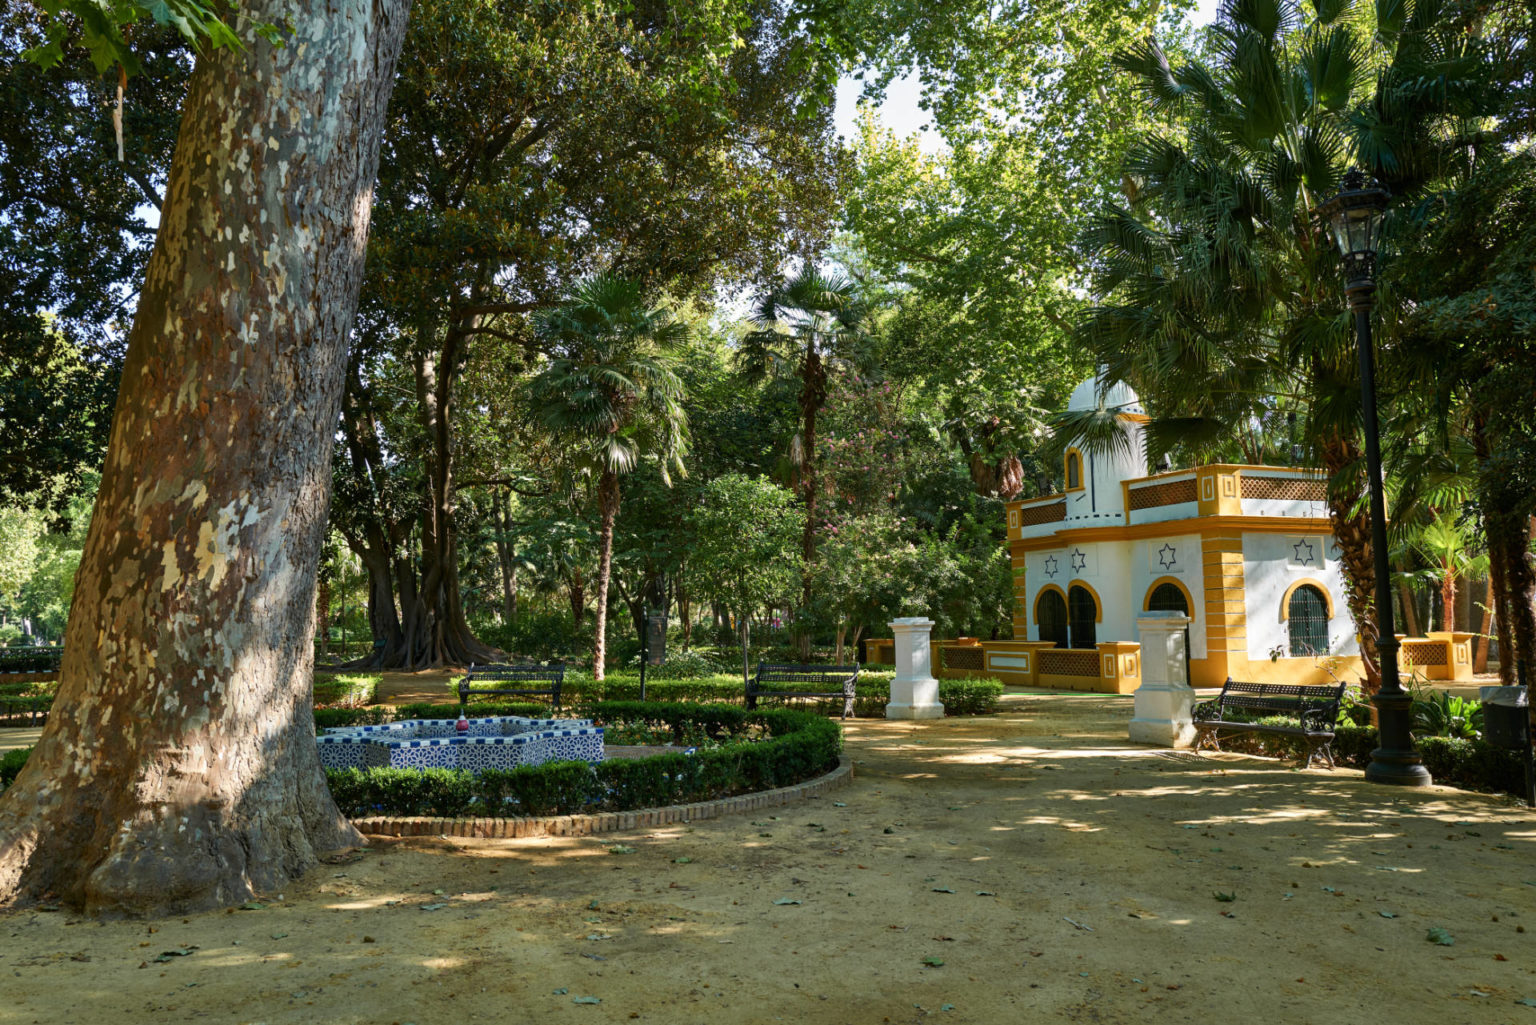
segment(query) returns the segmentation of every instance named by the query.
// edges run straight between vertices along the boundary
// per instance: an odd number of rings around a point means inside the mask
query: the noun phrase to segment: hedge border
[[[511,839],[556,836],[582,836],[706,820],[766,807],[776,807],[808,800],[852,782],[854,774],[853,763],[847,754],[840,756],[838,767],[819,777],[791,786],[702,802],[622,812],[517,818],[368,817],[350,820],[359,831],[367,835],[397,837],[438,835],[464,838]]]

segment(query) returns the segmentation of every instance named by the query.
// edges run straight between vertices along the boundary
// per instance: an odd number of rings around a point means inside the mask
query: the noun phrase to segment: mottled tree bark
[[[326,789],[311,731],[313,597],[330,487],[330,457],[365,250],[369,209],[385,112],[409,7],[407,0],[255,1],[241,7],[241,22],[286,25],[281,47],[245,31],[245,49],[209,51],[191,78],[159,231],[133,327],[96,507],[77,578],[57,701],[33,757],[0,801],[0,897],[23,901],[48,893],[94,913],[163,914],[237,903],[291,879],[315,864],[317,852],[357,840]]]
[[[1361,509],[1359,499],[1365,484],[1359,469],[1362,463],[1359,447],[1352,439],[1336,436],[1318,443],[1322,464],[1330,479],[1327,502],[1344,575],[1347,604],[1358,633],[1365,676],[1363,686],[1367,694],[1375,694],[1381,686],[1377,647],[1378,630],[1375,615],[1375,579],[1369,514]],[[1340,486],[1346,479],[1358,486]]]
[[[605,677],[606,643],[606,629],[608,614],[608,599],[611,577],[614,525],[620,502],[620,489],[617,475],[612,469],[604,468],[597,488],[600,511],[599,560],[595,618],[594,663],[593,671],[595,680],[602,681]]]
[[[808,618],[813,600],[814,570],[817,548],[817,515],[820,483],[815,460],[817,413],[825,402],[827,389],[827,370],[813,333],[807,343],[802,368],[802,389],[799,402],[802,419],[801,436],[801,482],[806,511],[806,520],[802,540],[802,580],[801,615]],[[810,625],[805,618],[797,626],[796,640],[802,658],[809,659],[811,645]]]

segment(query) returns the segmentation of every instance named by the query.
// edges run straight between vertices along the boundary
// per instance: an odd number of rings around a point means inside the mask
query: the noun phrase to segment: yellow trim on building
[[[1289,534],[1332,534],[1331,521],[1325,517],[1292,517],[1225,515],[1202,516],[1177,520],[1110,526],[1074,527],[1044,536],[1012,540],[1012,554],[1063,547],[1069,544],[1141,539],[1182,534],[1216,535],[1238,530],[1254,533]]]
[[[1314,587],[1321,592],[1324,597],[1326,609],[1329,620],[1335,618],[1335,607],[1333,598],[1328,589],[1322,582],[1314,578],[1301,578],[1291,583],[1284,593],[1280,601],[1279,618],[1280,623],[1288,621],[1288,608],[1291,597],[1299,587],[1309,585]]]
[[[1063,492],[1068,493],[1086,490],[1086,462],[1081,451],[1075,447],[1068,447],[1063,454]],[[1071,460],[1076,457],[1078,473],[1078,483],[1074,487],[1071,483],[1071,476],[1070,472]]]
[[[1142,611],[1150,611],[1150,602],[1153,592],[1163,584],[1172,584],[1180,590],[1184,596],[1189,613],[1193,616],[1194,612],[1199,608],[1187,586],[1179,578],[1165,575],[1154,580],[1149,586],[1144,596]]]
[[[1069,608],[1066,593],[1061,586],[1053,583],[1049,583],[1042,586],[1035,596],[1029,607],[1031,621],[1038,626],[1040,622],[1038,608],[1041,597],[1048,591],[1053,591],[1061,597],[1064,608]]]
[[[1070,623],[1070,591],[1072,587],[1082,587],[1091,595],[1095,603],[1095,623],[1103,623],[1103,602],[1097,591],[1085,581],[1075,579],[1069,581],[1067,590],[1068,598],[1067,603]]]

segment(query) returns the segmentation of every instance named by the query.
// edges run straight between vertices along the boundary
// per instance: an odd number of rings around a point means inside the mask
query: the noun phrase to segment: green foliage
[[[1416,736],[1416,744],[1425,765],[1436,783],[1476,791],[1522,794],[1524,790],[1524,767],[1517,753],[1494,748],[1479,739],[1430,736]],[[1376,728],[1341,722],[1336,728],[1332,749],[1336,762],[1342,766],[1363,769],[1371,762],[1371,752],[1380,745]],[[1221,738],[1222,750],[1280,758],[1301,758],[1305,752],[1305,741],[1293,736],[1260,734],[1230,734]],[[1290,720],[1267,719],[1260,721],[1294,725]]]
[[[818,715],[788,710],[764,710],[751,713],[729,706],[625,702],[595,704],[591,711],[598,724],[618,730],[644,724],[678,738],[700,733],[728,741],[720,746],[690,755],[673,754],[635,760],[617,760],[590,766],[581,762],[562,762],[475,775],[465,771],[382,769],[329,770],[326,777],[343,814],[482,816],[565,814],[586,811],[618,811],[696,801],[789,785],[830,769],[841,750],[841,729]]]
[[[8,751],[0,756],[0,789],[7,787],[13,782],[23,767],[34,748],[28,747]]]
[[[314,713],[316,731],[328,728],[379,724],[392,721],[393,717],[390,706],[374,706],[372,707],[347,707],[315,708]],[[458,715],[455,707],[452,718]]]
[[[56,647],[22,647],[0,649],[0,673],[37,673],[58,672],[63,649]]]
[[[1421,690],[1414,694],[1411,709],[1415,737],[1441,737],[1475,739],[1481,735],[1483,722],[1483,707],[1479,701],[1454,695],[1447,691]]]
[[[162,27],[174,29],[188,45],[241,48],[241,40],[223,20],[218,8],[191,0],[38,0],[38,6],[49,16],[46,40],[25,52],[25,57],[45,68],[52,68],[64,60],[64,46],[78,32],[77,42],[87,50],[97,71],[103,72],[120,65],[126,74],[136,74],[141,67],[137,54],[127,40],[128,30],[147,18]],[[256,30],[276,42],[279,38],[274,27],[262,24]]]
[[[647,682],[654,681],[687,680],[702,679],[722,675],[726,668],[709,655],[696,650],[673,650],[669,652],[661,665],[646,668]]]
[[[362,674],[350,673],[316,675],[313,687],[315,705],[345,705],[349,706],[370,705],[375,702],[377,689],[382,680],[380,674]]]
[[[687,702],[744,704],[744,687],[740,678],[730,674],[675,680],[656,680],[648,675],[645,687],[649,702]],[[600,683],[580,674],[568,674],[561,691],[564,704],[584,710],[599,702],[639,701],[640,687],[638,675],[613,673]],[[948,715],[979,715],[995,713],[1004,686],[996,679],[940,679],[938,692]],[[892,670],[862,670],[856,687],[855,716],[882,717],[889,697]],[[795,707],[824,715],[841,715],[843,700],[839,699],[792,700]],[[449,716],[420,714],[417,709],[423,706],[400,706],[400,718],[441,718]],[[488,705],[470,704],[471,713],[494,714],[480,710]],[[781,699],[763,698],[762,702],[769,705]],[[548,705],[530,706],[548,713]],[[808,684],[803,690],[812,691],[820,688]],[[458,706],[428,706],[440,710]]]

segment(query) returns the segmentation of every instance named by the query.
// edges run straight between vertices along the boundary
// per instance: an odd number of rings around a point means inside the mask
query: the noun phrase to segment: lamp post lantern
[[[1345,174],[1341,192],[1325,203],[1320,210],[1343,257],[1346,291],[1354,317],[1361,383],[1363,423],[1367,461],[1378,639],[1377,644],[1381,686],[1373,701],[1378,714],[1379,747],[1373,752],[1364,776],[1372,782],[1408,786],[1427,786],[1432,781],[1415,747],[1411,733],[1411,698],[1401,685],[1398,669],[1398,649],[1391,600],[1370,314],[1374,306],[1376,254],[1389,192],[1355,168]]]

